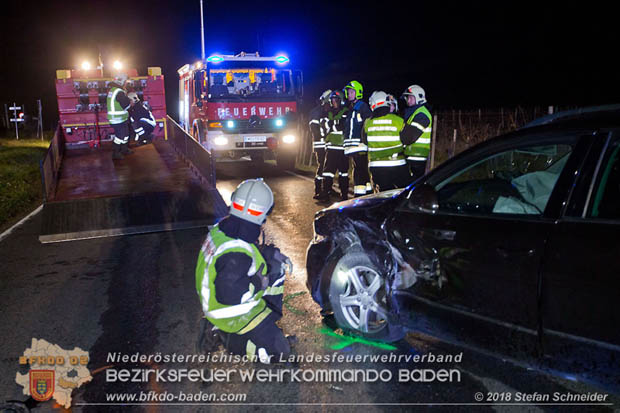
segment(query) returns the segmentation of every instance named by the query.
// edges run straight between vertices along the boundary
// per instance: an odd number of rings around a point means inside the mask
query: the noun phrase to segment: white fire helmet
[[[425,104],[426,102],[425,91],[418,85],[412,85],[407,88],[403,94],[406,100],[406,96],[410,95],[414,96],[416,100],[415,104],[418,105]]]
[[[231,197],[230,215],[233,215],[252,223],[262,225],[265,221],[267,216],[272,210],[274,203],[274,197],[272,191],[262,178],[246,180],[239,184]]]
[[[320,97],[320,103],[323,104],[329,104],[329,99],[332,92],[332,90],[328,90],[325,90]]]
[[[382,91],[376,91],[374,92],[373,92],[369,99],[369,103],[371,108],[373,111],[380,107],[389,106],[388,97],[386,93]]]
[[[136,92],[131,92],[127,95],[130,100],[131,100],[135,103],[139,103],[139,98]]]

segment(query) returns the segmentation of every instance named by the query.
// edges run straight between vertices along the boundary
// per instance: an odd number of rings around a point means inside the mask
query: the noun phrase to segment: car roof
[[[620,104],[611,104],[613,105],[594,106],[559,112],[539,118],[523,126],[520,130],[545,125],[554,125],[558,128],[573,127],[578,128],[582,127],[586,128],[593,127],[597,128],[614,127],[620,126]]]

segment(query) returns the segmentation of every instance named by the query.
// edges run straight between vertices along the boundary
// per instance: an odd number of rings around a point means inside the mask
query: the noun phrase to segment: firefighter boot
[[[321,197],[322,189],[322,180],[317,178],[316,177],[314,181],[315,185],[315,193],[313,197],[313,199],[318,199]]]
[[[133,154],[133,150],[129,149],[129,144],[127,143],[125,143],[121,145],[121,153],[124,155],[128,155]]]
[[[343,201],[349,200],[348,199],[349,180],[348,176],[339,176],[339,186],[341,194],[340,195],[340,200]]]
[[[330,202],[330,193],[329,189],[332,187],[333,183],[333,178],[331,177],[324,177],[323,181],[322,190],[318,198],[316,199],[320,202]]]
[[[112,159],[115,160],[121,160],[125,158],[121,152],[121,145],[119,144],[114,144],[113,149]]]

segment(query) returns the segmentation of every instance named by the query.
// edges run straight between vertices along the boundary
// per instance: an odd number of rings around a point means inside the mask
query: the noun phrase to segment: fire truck
[[[93,68],[89,65],[85,65],[81,68],[72,70],[57,70],[56,83],[57,98],[59,113],[59,123],[63,127],[67,145],[87,145],[91,147],[99,147],[103,141],[110,141],[114,132],[107,119],[106,102],[109,85],[118,69],[104,75],[103,66]],[[145,101],[150,107],[157,124],[153,133],[153,137],[164,137],[166,130],[166,112],[164,82],[164,78],[159,67],[148,67],[148,76],[138,76],[137,70],[132,68],[121,71],[128,74],[127,90],[136,92],[141,100]]]
[[[39,240],[43,243],[135,234],[199,227],[210,227],[228,212],[226,205],[216,188],[212,155],[182,129],[166,112],[163,76],[159,67],[149,67],[147,76],[139,76],[135,69],[123,69],[119,66],[104,75],[103,65],[93,70],[86,62],[81,69],[57,71],[56,86],[59,115],[59,123],[48,150],[40,164],[44,202]],[[144,101],[149,103],[157,123],[152,144],[135,146],[132,153],[121,160],[113,160],[111,136],[114,132],[106,117],[106,103],[109,85],[115,74],[122,71],[128,74],[130,80],[128,91],[134,91]]]
[[[236,160],[248,155],[252,161],[260,163],[269,158],[275,159],[281,169],[293,169],[300,144],[301,128],[298,115],[298,110],[303,94],[303,77],[301,71],[288,68],[289,58],[284,55],[265,57],[256,52],[251,54],[242,52],[236,55],[224,55],[216,54],[194,64],[186,64],[178,70],[180,80],[179,87],[180,99],[179,114],[181,126],[219,160],[229,159]]]

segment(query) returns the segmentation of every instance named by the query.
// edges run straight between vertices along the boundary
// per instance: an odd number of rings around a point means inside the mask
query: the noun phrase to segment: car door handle
[[[507,258],[511,256],[522,256],[526,255],[526,256],[530,257],[534,256],[535,252],[535,249],[511,249],[503,247],[497,247],[496,250],[498,254],[505,258]]]

